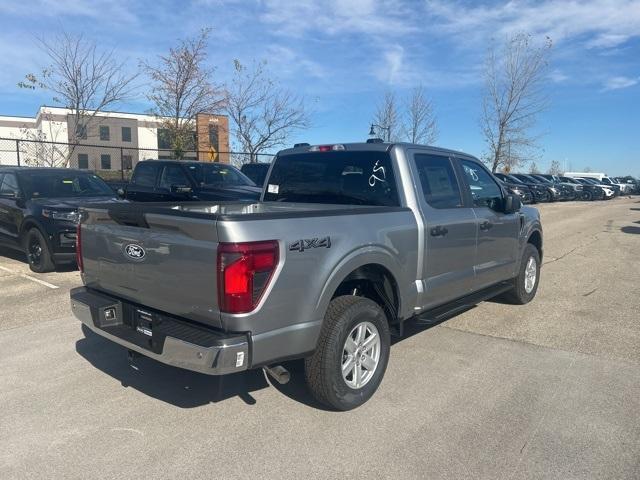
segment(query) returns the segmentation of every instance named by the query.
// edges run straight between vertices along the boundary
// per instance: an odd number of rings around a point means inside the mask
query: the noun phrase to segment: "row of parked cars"
[[[92,172],[68,169],[17,167],[0,167],[0,245],[24,251],[32,270],[36,272],[51,272],[57,265],[75,262],[75,226],[78,216],[78,208],[90,203],[127,201],[142,202],[226,201],[254,201],[259,199],[270,167],[269,163],[244,164],[240,170],[228,164],[162,160],[150,160],[137,163],[130,182],[108,184]],[[640,193],[640,186],[636,182],[590,173],[569,172],[563,176],[543,174],[495,174],[506,191],[519,196],[524,204],[571,200],[606,200],[622,194]]]
[[[586,172],[567,172],[565,175],[506,173],[496,173],[495,176],[500,179],[504,187],[512,193],[519,195],[524,203],[533,203],[581,200],[587,201],[600,200],[607,200],[622,195],[627,195],[640,193],[640,184],[632,180],[607,176],[602,174]]]

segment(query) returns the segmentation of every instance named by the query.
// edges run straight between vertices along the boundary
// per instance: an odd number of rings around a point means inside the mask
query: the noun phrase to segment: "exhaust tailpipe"
[[[282,385],[287,384],[290,380],[290,372],[281,365],[271,367],[267,366],[262,368],[269,376]]]

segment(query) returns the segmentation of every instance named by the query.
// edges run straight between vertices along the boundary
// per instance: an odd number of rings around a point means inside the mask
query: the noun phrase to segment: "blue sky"
[[[500,40],[515,32],[527,32],[542,40],[547,34],[555,41],[547,87],[552,106],[539,118],[538,133],[542,133],[540,167],[545,169],[553,158],[575,171],[587,167],[613,175],[632,174],[640,177],[640,0],[542,1],[477,2],[448,0],[335,0],[196,0],[192,1],[66,0],[1,1],[0,6],[0,114],[33,115],[40,104],[52,104],[49,93],[20,90],[15,86],[25,73],[36,70],[47,62],[34,40],[62,29],[88,36],[104,48],[114,49],[134,70],[140,58],[150,59],[174,44],[177,38],[193,34],[203,27],[213,28],[209,62],[216,67],[217,81],[223,83],[229,78],[234,57],[246,62],[266,59],[272,72],[290,89],[305,96],[313,110],[313,128],[291,139],[313,143],[358,141],[366,138],[376,104],[385,91],[393,90],[401,97],[421,83],[433,100],[438,119],[440,135],[437,144],[481,156],[485,150],[479,127],[483,57],[490,39]],[[119,109],[143,112],[149,108],[142,93]]]

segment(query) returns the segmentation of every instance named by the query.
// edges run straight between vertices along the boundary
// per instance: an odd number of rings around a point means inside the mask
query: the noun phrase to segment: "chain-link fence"
[[[128,180],[134,167],[138,161],[152,159],[179,159],[189,161],[216,162],[229,163],[239,168],[246,163],[269,163],[275,155],[262,153],[256,154],[244,152],[217,152],[212,149],[207,151],[190,150],[177,153],[172,149],[144,148],[125,146],[116,146],[80,143],[76,144],[27,139],[0,138],[0,165],[36,166],[41,167],[65,167],[85,169],[93,171],[108,180]]]

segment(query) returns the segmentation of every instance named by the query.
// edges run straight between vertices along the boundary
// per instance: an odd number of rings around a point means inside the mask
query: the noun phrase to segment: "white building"
[[[99,112],[85,128],[84,137],[74,147],[67,144],[75,142],[72,133],[76,131],[74,117],[70,109],[57,107],[41,106],[35,117],[0,116],[0,164],[11,165],[40,163],[51,164],[67,164],[72,167],[96,170],[110,170],[131,169],[137,161],[147,159],[171,158],[172,152],[168,137],[163,130],[160,118],[152,115],[118,112]],[[199,149],[207,150],[211,148],[210,138],[196,139],[194,131],[194,150],[197,143]],[[228,125],[225,116],[203,115],[204,118],[215,124]],[[218,143],[218,130],[210,136],[216,140],[215,151],[220,151]],[[191,152],[185,156],[195,158],[195,153]],[[228,140],[222,151],[228,151]]]

